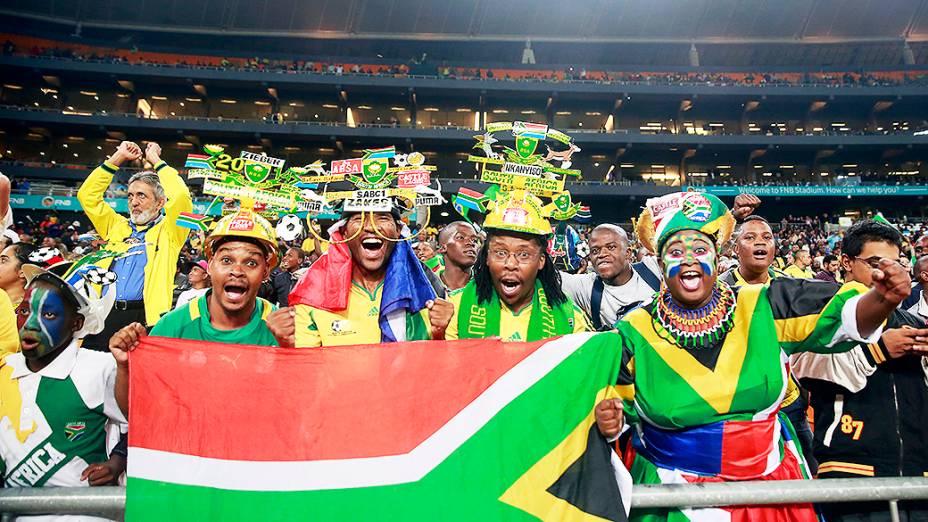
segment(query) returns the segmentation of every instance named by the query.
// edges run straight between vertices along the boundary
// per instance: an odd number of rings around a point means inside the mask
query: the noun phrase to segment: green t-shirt
[[[235,344],[248,344],[266,346],[280,346],[267,326],[265,319],[269,313],[275,309],[273,305],[264,299],[258,298],[255,309],[248,324],[240,328],[232,330],[218,330],[211,325],[207,301],[211,294],[211,290],[204,295],[194,299],[162,317],[153,328],[149,335],[173,338]]]

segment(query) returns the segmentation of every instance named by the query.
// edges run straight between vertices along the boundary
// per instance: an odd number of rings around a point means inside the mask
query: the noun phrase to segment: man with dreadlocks
[[[533,341],[576,332],[592,330],[584,313],[562,292],[559,274],[546,250],[551,226],[543,214],[541,201],[533,194],[518,190],[500,192],[484,223],[487,239],[480,251],[475,265],[473,280],[458,293],[450,297],[455,309],[445,335],[446,339],[500,337],[505,341]]]

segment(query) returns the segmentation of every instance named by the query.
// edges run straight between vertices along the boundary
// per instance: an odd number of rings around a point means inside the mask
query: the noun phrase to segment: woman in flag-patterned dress
[[[614,437],[627,430],[629,436],[621,438],[625,462],[636,484],[645,484],[797,479],[809,478],[791,426],[778,409],[787,385],[788,354],[801,351],[837,352],[849,350],[859,342],[875,342],[879,337],[883,320],[908,293],[910,282],[902,268],[885,262],[872,291],[851,283],[840,288],[821,282],[780,278],[767,285],[747,285],[735,290],[718,280],[717,251],[729,239],[734,220],[725,205],[713,195],[687,192],[649,200],[636,229],[642,244],[659,255],[666,282],[653,302],[626,315],[617,326],[624,360],[617,381],[618,398],[605,400],[596,407],[597,422],[603,435]],[[786,506],[765,506],[632,511],[633,520],[727,520],[786,521],[817,520],[811,503]]]

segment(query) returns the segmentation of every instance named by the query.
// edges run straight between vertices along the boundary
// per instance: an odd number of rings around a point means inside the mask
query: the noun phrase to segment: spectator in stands
[[[652,256],[646,257],[644,262],[632,263],[629,248],[629,239],[624,229],[614,224],[602,224],[593,229],[590,240],[590,259],[594,273],[569,274],[561,271],[561,286],[565,294],[573,300],[591,318],[594,329],[611,328],[625,313],[650,300],[651,296],[659,289],[661,278],[656,259]]]
[[[830,254],[823,257],[822,264],[822,270],[815,275],[815,279],[835,283],[841,283],[840,266],[837,256]]]
[[[914,267],[914,279],[917,285],[919,285],[921,291],[917,294],[919,297],[916,302],[907,308],[908,312],[918,316],[923,320],[928,322],[928,292],[925,291],[928,289],[928,254],[918,259]]]
[[[889,316],[886,328],[877,343],[861,344],[849,352],[838,354],[801,354],[793,359],[793,372],[811,393],[811,402],[815,416],[815,455],[819,462],[818,477],[823,478],[898,476],[923,476],[928,466],[928,423],[928,387],[923,362],[928,352],[928,330],[920,318],[897,309]],[[902,235],[890,225],[864,219],[846,230],[842,260],[847,280],[869,287],[874,283],[873,274],[889,260],[897,263],[901,252]],[[823,504],[826,521],[890,520],[884,503],[859,503]],[[911,504],[901,503],[901,520],[928,520],[928,501],[918,501]]]
[[[206,260],[199,260],[192,262],[187,262],[185,267],[186,281],[190,287],[179,294],[175,305],[175,309],[180,307],[192,300],[206,294],[210,287],[210,280],[208,272],[208,266]]]
[[[7,434],[0,439],[0,466],[5,469],[5,481],[7,487],[79,487],[113,485],[125,469],[125,458],[115,453],[107,455],[107,423],[115,423],[125,433],[126,421],[115,400],[116,365],[111,355],[78,348],[84,334],[102,329],[103,318],[95,316],[87,298],[57,276],[34,265],[27,265],[23,267],[28,283],[25,297],[16,310],[22,352],[6,356],[1,383],[5,415],[11,415]]]
[[[290,292],[298,277],[297,272],[302,266],[306,258],[306,253],[297,246],[286,248],[286,252],[281,259],[280,266],[271,271],[271,280],[274,293],[274,297],[278,306],[282,308],[288,306],[288,297]]]
[[[22,265],[30,263],[29,256],[35,251],[36,247],[29,243],[17,243],[4,248],[0,253],[0,289],[6,292],[13,306],[18,306],[22,300],[25,293],[26,277],[22,269]]]
[[[473,273],[473,266],[476,261],[481,242],[480,238],[473,225],[465,221],[455,221],[441,229],[438,235],[439,252],[444,261],[443,268],[438,275],[447,294],[463,288],[471,280]]]
[[[737,258],[738,264],[724,273],[720,278],[731,286],[737,286],[747,284],[766,284],[773,278],[785,275],[782,271],[774,267],[774,255],[776,251],[776,243],[774,235],[769,223],[762,216],[750,215],[745,218],[735,231],[733,253]]]
[[[794,262],[784,270],[785,274],[791,277],[810,279],[815,276],[810,267],[812,263],[812,259],[808,250],[803,249],[794,252]]]
[[[177,171],[161,160],[161,146],[149,141],[144,152],[144,158],[154,170],[136,173],[129,179],[129,219],[117,214],[104,200],[103,195],[119,167],[125,163],[141,159],[143,155],[141,148],[133,142],[123,141],[107,161],[93,171],[78,191],[78,199],[90,221],[102,238],[110,243],[126,249],[127,254],[113,261],[109,268],[117,274],[116,301],[102,332],[86,339],[83,346],[105,351],[111,336],[124,325],[136,322],[146,325],[154,325],[162,314],[171,309],[173,282],[180,250],[188,236],[189,229],[178,226],[176,221],[181,212],[190,212],[193,208],[189,190]]]

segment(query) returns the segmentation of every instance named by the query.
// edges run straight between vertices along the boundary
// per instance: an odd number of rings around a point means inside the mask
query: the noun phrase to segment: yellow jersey
[[[381,343],[381,331],[379,323],[380,309],[382,298],[383,283],[379,284],[373,294],[352,280],[347,309],[339,312],[331,312],[306,305],[295,305],[295,343],[297,348],[308,347],[375,344]],[[426,328],[428,332],[430,328],[427,308],[407,317],[407,333],[413,328]],[[406,339],[415,338],[407,334]]]
[[[528,330],[533,304],[528,305],[516,313],[501,301],[500,326],[500,338],[505,342],[522,342],[528,338]],[[445,340],[458,340],[458,323],[463,291],[448,296],[448,300],[454,305],[454,312],[445,334]],[[593,329],[585,313],[573,303],[573,322],[574,328],[573,333],[592,331]]]

